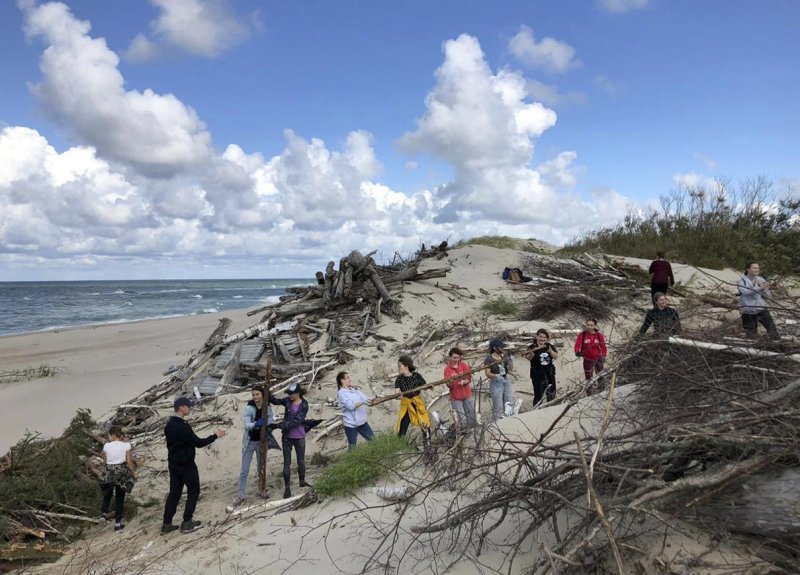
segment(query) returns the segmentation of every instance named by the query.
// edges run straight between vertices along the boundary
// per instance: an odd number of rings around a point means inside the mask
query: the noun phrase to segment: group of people
[[[291,467],[293,450],[296,458],[299,487],[306,487],[305,434],[321,421],[307,419],[309,406],[301,386],[295,383],[289,386],[282,397],[270,396],[262,386],[251,387],[251,397],[243,412],[244,427],[241,464],[236,505],[244,501],[253,455],[261,469],[261,443],[263,438],[270,449],[281,449],[283,454],[284,499],[291,497]],[[180,397],[174,401],[174,413],[165,426],[170,486],[163,514],[162,535],[174,531],[191,532],[201,525],[193,517],[200,491],[199,476],[194,452],[225,436],[225,430],[219,429],[207,437],[199,438],[185,420],[193,405],[191,399]],[[464,353],[458,346],[450,349],[443,373],[449,392],[450,405],[459,425],[466,430],[478,424],[471,386],[474,372],[482,369],[489,383],[493,422],[511,413],[513,397],[512,377],[515,362],[504,341],[493,337],[482,365],[474,370],[464,359]],[[124,496],[131,491],[137,477],[130,444],[125,442],[121,428],[112,425],[102,456],[107,468],[101,481],[103,517],[108,519],[111,499],[115,498],[115,530],[123,530]],[[398,373],[394,385],[400,397],[400,406],[394,430],[399,437],[405,437],[411,425],[420,427],[425,442],[430,436],[430,417],[419,391],[428,384],[415,366],[412,357],[403,354],[397,362]],[[777,338],[778,334],[766,302],[771,296],[769,283],[761,276],[758,262],[749,262],[737,284],[742,326],[748,336],[756,336],[758,323],[764,326],[770,337]],[[671,266],[662,251],[649,268],[653,306],[647,313],[638,334],[644,335],[652,325],[656,336],[679,334],[681,327],[678,312],[668,304],[667,292],[675,283]],[[547,329],[541,328],[523,355],[530,363],[534,407],[553,400],[556,394],[556,360],[560,357]],[[375,435],[368,422],[367,408],[371,403],[370,397],[352,383],[349,373],[342,370],[336,377],[338,402],[343,414],[343,425],[349,449],[356,447],[358,435],[370,442]],[[574,344],[575,356],[582,359],[586,381],[603,371],[608,349],[596,319],[587,319]],[[184,487],[188,493],[180,526],[172,524]],[[271,405],[283,407],[284,417],[278,424],[274,420]],[[275,429],[281,429],[281,445],[272,436]]]
[[[747,337],[753,338],[757,337],[758,324],[762,325],[771,339],[779,339],[779,335],[773,319],[768,308],[768,299],[772,297],[769,284],[760,274],[760,264],[754,260],[746,263],[744,273],[736,282],[742,328]],[[639,332],[643,336],[652,324],[656,335],[669,335],[680,333],[681,327],[678,311],[668,304],[667,292],[675,283],[673,272],[664,252],[658,252],[657,257],[650,265],[649,269],[653,309],[649,310]]]

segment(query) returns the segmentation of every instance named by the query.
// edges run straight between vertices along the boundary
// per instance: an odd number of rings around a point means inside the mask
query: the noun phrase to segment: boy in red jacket
[[[578,335],[574,348],[577,357],[583,357],[583,367],[586,380],[590,380],[595,373],[600,373],[604,367],[604,363],[607,353],[607,349],[603,335],[597,329],[597,321],[589,318],[586,322],[586,329]]]
[[[471,388],[470,384],[472,380],[471,368],[466,362],[462,361],[463,352],[459,348],[455,347],[449,351],[449,360],[444,369],[444,378],[450,378],[461,374],[465,374],[463,378],[457,379],[447,384],[450,391],[450,401],[453,411],[456,412],[460,424],[472,427],[476,425],[476,419],[474,403],[471,398]]]

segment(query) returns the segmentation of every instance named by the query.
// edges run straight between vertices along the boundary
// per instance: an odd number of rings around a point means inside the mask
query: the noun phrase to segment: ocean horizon
[[[313,285],[316,280],[304,278],[268,279],[205,280],[116,280],[0,282],[0,336],[110,323],[118,323],[223,312],[227,310],[243,309],[277,303],[288,287]]]

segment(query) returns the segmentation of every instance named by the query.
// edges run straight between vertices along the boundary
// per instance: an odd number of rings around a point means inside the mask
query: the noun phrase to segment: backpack
[[[522,271],[518,268],[512,268],[509,272],[508,280],[514,282],[522,282]]]

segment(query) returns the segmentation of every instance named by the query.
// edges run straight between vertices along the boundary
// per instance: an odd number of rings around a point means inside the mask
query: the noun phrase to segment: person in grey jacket
[[[761,266],[756,262],[748,262],[743,276],[738,280],[737,285],[739,295],[742,326],[748,337],[756,337],[759,322],[763,325],[768,333],[769,337],[777,339],[779,336],[773,320],[767,307],[766,301],[771,295],[768,282],[759,275]]]
[[[246,496],[246,490],[253,454],[256,453],[257,469],[261,469],[260,438],[262,425],[274,423],[272,410],[268,403],[266,404],[267,412],[267,422],[262,419],[262,412],[264,405],[264,388],[258,384],[251,388],[251,398],[243,412],[244,429],[242,447],[242,457],[237,496],[234,501],[235,506],[242,503]]]
[[[367,408],[370,399],[359,389],[353,386],[348,372],[339,372],[336,379],[338,389],[337,396],[338,402],[343,412],[343,423],[349,450],[355,448],[359,434],[369,442],[373,439],[374,434],[367,420]]]

